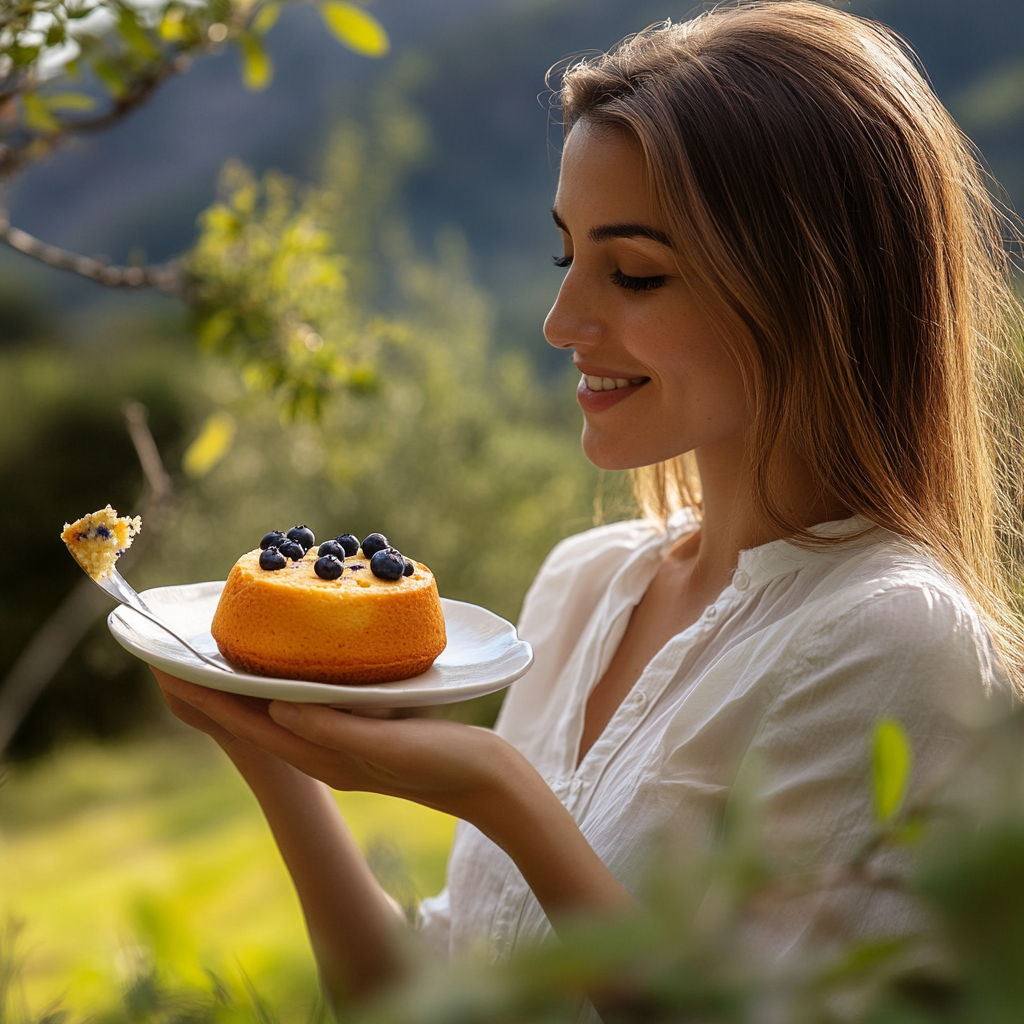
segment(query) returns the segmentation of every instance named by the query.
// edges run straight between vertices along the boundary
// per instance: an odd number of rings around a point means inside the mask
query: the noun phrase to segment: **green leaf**
[[[878,722],[875,728],[872,745],[872,762],[875,812],[877,820],[884,824],[889,822],[902,804],[908,787],[912,760],[912,750],[906,734],[900,723],[893,719],[883,719]]]
[[[254,34],[261,36],[267,33],[274,25],[277,21],[280,13],[280,5],[274,1],[266,4],[260,9],[251,22],[251,29]]]
[[[6,54],[16,67],[23,67],[28,65],[35,61],[40,52],[40,46],[31,46],[25,47],[17,43],[13,43],[6,48]]]
[[[181,42],[188,38],[191,26],[185,19],[185,12],[179,8],[169,8],[158,25],[158,33],[163,40],[170,43]]]
[[[893,837],[896,842],[907,845],[917,845],[925,839],[928,833],[926,821],[918,816],[906,822],[898,829]]]
[[[118,25],[118,31],[131,50],[150,60],[155,60],[159,58],[159,51],[150,38],[148,34],[139,23],[134,11],[127,7],[122,7],[119,14]]]
[[[320,7],[321,14],[328,29],[347,47],[360,54],[370,57],[382,57],[390,51],[390,41],[384,28],[374,17],[361,8],[344,0],[326,0]]]
[[[273,65],[271,59],[255,36],[246,34],[240,37],[239,43],[242,59],[242,72],[243,82],[246,88],[255,92],[261,91],[269,85],[273,72]]]
[[[111,95],[116,99],[122,98],[127,90],[121,71],[112,61],[106,58],[100,57],[92,61],[92,68],[97,77],[105,86]]]
[[[52,115],[45,101],[40,97],[31,93],[24,93],[21,97],[24,113],[25,124],[36,131],[49,134],[60,130],[60,124]]]
[[[206,475],[226,454],[234,441],[236,427],[234,419],[225,412],[218,412],[208,417],[198,435],[187,448],[182,457],[182,468],[189,477],[198,478]]]
[[[95,98],[82,93],[68,92],[48,94],[45,98],[46,106],[51,110],[61,110],[87,112],[95,109],[97,102]]]

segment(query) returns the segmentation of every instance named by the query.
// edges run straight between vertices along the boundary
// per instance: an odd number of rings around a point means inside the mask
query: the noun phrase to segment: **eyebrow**
[[[646,238],[662,244],[668,248],[672,248],[672,244],[668,235],[664,232],[644,224],[626,223],[605,225],[591,228],[587,235],[592,242],[600,242],[614,238]],[[569,235],[568,229],[556,210],[552,209],[551,213],[555,224]]]

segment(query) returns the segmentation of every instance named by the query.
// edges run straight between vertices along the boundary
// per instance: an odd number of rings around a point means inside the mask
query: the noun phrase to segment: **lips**
[[[600,392],[624,388],[633,385],[638,385],[644,382],[647,378],[643,377],[634,378],[604,377],[595,375],[583,374],[588,390]]]
[[[608,408],[629,397],[645,385],[651,378],[645,377],[624,378],[599,376],[594,374],[582,374],[577,390],[577,400],[584,412],[598,412]]]

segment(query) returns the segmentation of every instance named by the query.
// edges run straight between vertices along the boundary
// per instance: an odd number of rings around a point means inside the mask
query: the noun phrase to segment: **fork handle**
[[[206,664],[226,673],[233,673],[233,670],[219,663],[193,646],[190,642],[180,635],[160,617],[150,609],[140,596],[115,569],[101,580],[94,580],[103,590],[119,602],[152,622],[170,635]]]

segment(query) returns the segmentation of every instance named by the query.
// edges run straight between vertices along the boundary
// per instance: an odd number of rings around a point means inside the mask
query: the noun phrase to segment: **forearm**
[[[396,976],[400,969],[400,945],[398,933],[403,924],[393,905],[374,878],[345,823],[328,787],[288,764],[243,744],[232,744],[225,749],[253,791],[262,808],[299,897],[325,989],[335,1006],[370,994]]]

